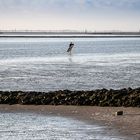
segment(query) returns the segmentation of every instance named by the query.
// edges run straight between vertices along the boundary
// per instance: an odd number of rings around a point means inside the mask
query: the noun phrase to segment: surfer
[[[72,47],[73,48],[74,47],[74,43],[71,42],[69,45],[69,47],[67,51],[68,52],[69,52],[71,56]]]

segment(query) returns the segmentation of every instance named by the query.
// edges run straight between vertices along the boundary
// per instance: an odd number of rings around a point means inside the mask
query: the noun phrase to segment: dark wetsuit
[[[72,49],[74,45],[75,44],[71,42],[69,45],[69,47],[67,51],[67,52],[71,52]]]

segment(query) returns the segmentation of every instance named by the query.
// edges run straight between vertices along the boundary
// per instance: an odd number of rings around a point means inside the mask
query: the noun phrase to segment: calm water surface
[[[66,39],[63,38],[59,39],[48,38],[44,39],[34,38],[27,39],[21,38],[0,38],[0,90],[21,90],[46,91],[50,91],[62,89],[79,90],[83,89],[88,90],[100,88],[115,88],[115,89],[127,87],[131,87],[135,88],[140,86],[140,38],[101,38],[92,39],[84,38],[80,39],[76,38]],[[75,43],[75,47],[71,56],[66,52],[68,45],[71,40]]]

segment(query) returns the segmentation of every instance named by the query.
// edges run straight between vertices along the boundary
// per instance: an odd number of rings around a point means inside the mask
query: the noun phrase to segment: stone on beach
[[[123,111],[117,111],[116,113],[115,111],[115,116],[118,116],[123,115]]]

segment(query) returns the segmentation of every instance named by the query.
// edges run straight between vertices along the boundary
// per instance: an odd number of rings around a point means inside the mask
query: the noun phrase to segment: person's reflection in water
[[[69,62],[72,63],[73,63],[72,57],[70,57],[72,56],[68,57]]]

